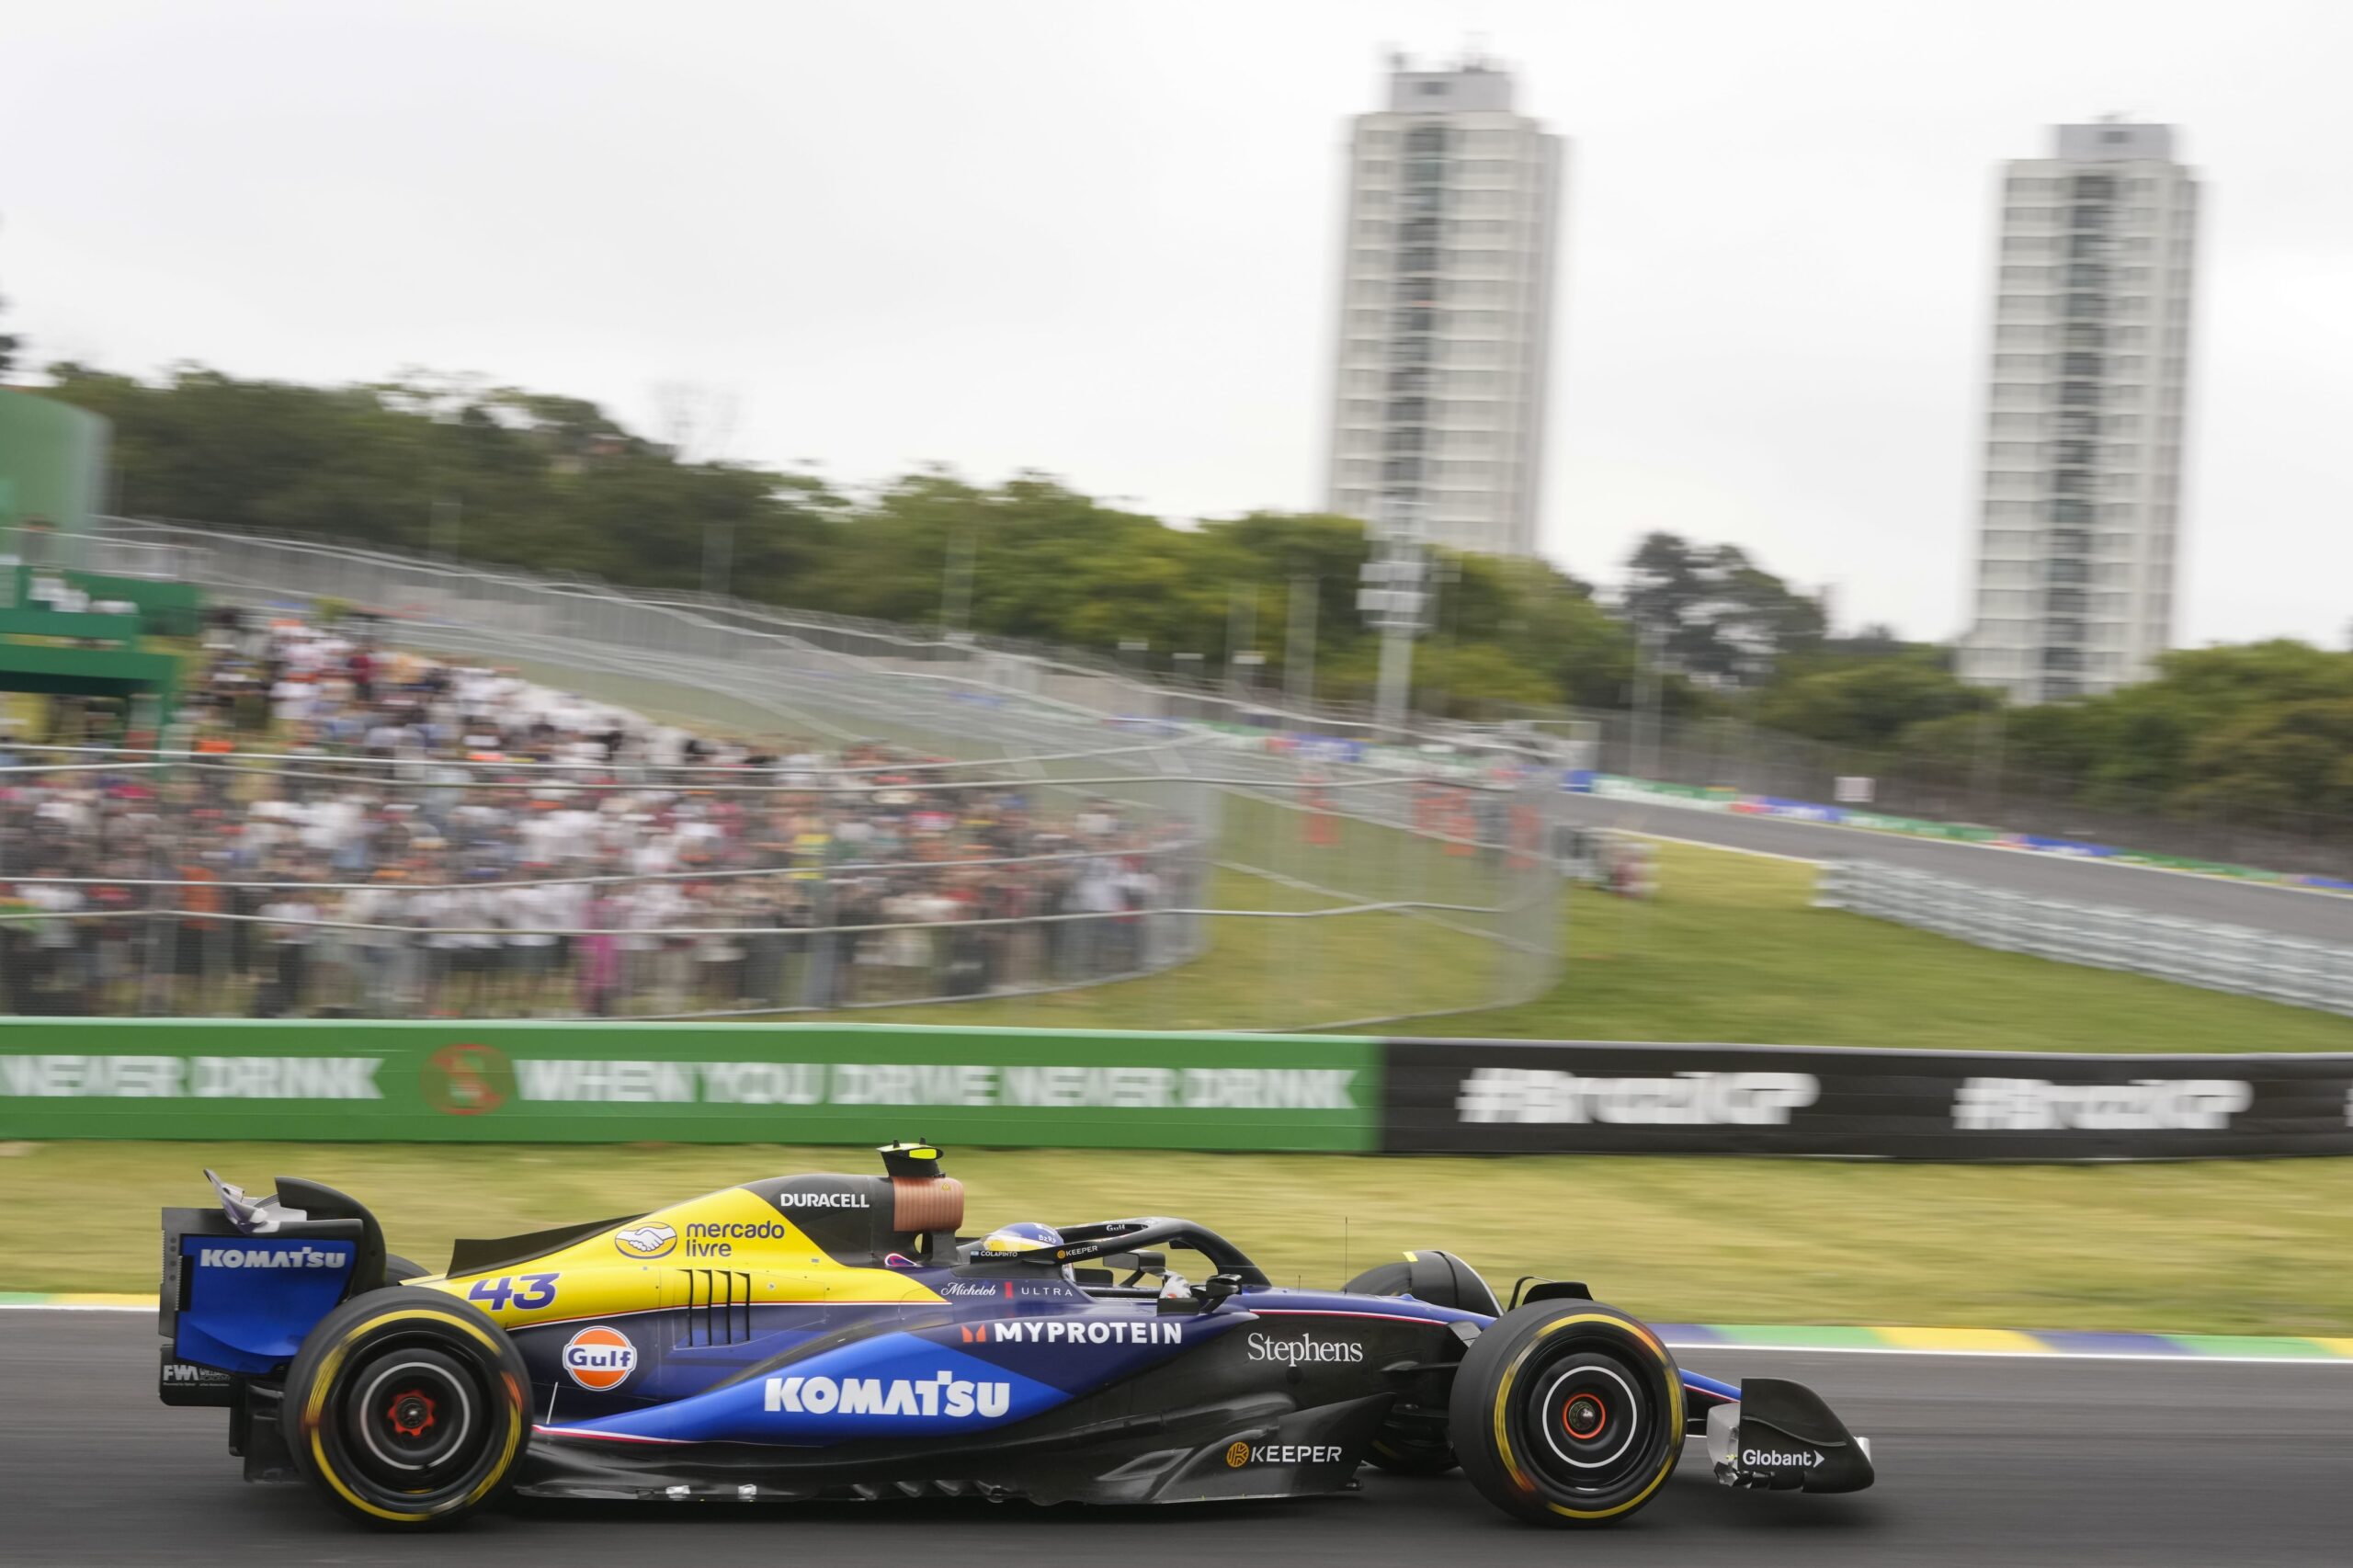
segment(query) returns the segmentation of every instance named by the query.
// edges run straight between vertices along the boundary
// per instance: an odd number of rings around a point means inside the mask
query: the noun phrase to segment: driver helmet
[[[1019,1221],[999,1227],[986,1237],[973,1255],[975,1261],[1024,1259],[1040,1262],[1050,1261],[1052,1250],[1064,1244],[1059,1231],[1049,1225],[1032,1221]],[[1071,1267],[1064,1265],[1059,1270],[1065,1279],[1072,1278]]]

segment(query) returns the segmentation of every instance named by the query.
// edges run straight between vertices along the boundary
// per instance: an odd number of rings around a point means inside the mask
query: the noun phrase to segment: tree
[[[2168,801],[2174,810],[2199,814],[2212,812],[2295,829],[2321,818],[2353,819],[2353,695],[2264,704],[2239,713],[2198,736],[2185,759],[2185,780]]]
[[[1540,561],[1473,556],[1466,561],[1464,581],[1474,589],[1492,581],[1492,620],[1480,622],[1481,601],[1468,595],[1452,621],[1458,635],[1470,629],[1492,639],[1516,660],[1542,674],[1557,690],[1557,699],[1580,707],[1608,708],[1622,705],[1635,670],[1635,643],[1631,626],[1605,610],[1590,585]]]
[[[1662,656],[1668,666],[1707,684],[1748,688],[1763,684],[1784,657],[1817,647],[1825,633],[1820,604],[1791,590],[1783,580],[1756,565],[1737,545],[1696,546],[1671,533],[1654,532],[1645,537],[1629,558],[1621,604],[1641,634],[1658,636]]]
[[[1837,744],[1874,748],[1888,747],[1913,726],[1983,711],[1998,705],[1998,697],[1989,688],[1963,684],[1949,671],[1937,650],[1920,649],[1875,659],[1838,660],[1779,682],[1760,695],[1753,710],[1756,721],[1765,726]]]
[[[1836,660],[1879,660],[1914,652],[1927,653],[1945,667],[1951,667],[1951,651],[1935,644],[1908,642],[1887,623],[1869,623],[1847,637],[1825,636],[1803,662],[1809,666]]]
[[[677,449],[716,444],[700,401],[675,394],[668,441],[647,440],[588,401],[495,384],[480,376],[408,370],[383,384],[330,387],[239,379],[188,364],[150,382],[71,363],[52,366],[50,395],[108,416],[130,504],[142,514],[414,551],[432,548],[436,505],[460,503],[462,556],[667,589],[698,585],[713,529],[732,540],[731,589],[750,599],[930,626],[941,618],[944,580],[970,556],[973,631],[1102,652],[1142,640],[1156,668],[1180,652],[1223,659],[1235,596],[1256,607],[1256,639],[1279,681],[1292,582],[1315,584],[1318,692],[1370,698],[1377,679],[1378,642],[1354,603],[1370,543],[1354,519],[1261,511],[1179,529],[1030,472],[992,487],[930,467],[853,500],[811,476],[707,460]],[[1516,705],[1623,709],[1632,699],[1638,620],[1664,638],[1661,708],[1671,714],[1730,710],[1826,744],[1896,754],[1929,773],[1966,777],[1982,756],[2086,806],[2197,812],[2309,831],[2313,812],[2353,815],[2353,658],[2289,640],[2167,654],[2154,678],[2097,699],[1997,712],[1995,697],[1953,677],[1949,649],[1905,643],[1886,626],[1828,639],[1818,605],[1734,548],[1652,534],[1631,556],[1619,613],[1584,583],[1541,562],[1436,551],[1431,625],[1415,651],[1417,707],[1464,718],[1505,718]]]
[[[2160,658],[2157,677],[2097,698],[2010,710],[2002,717],[2004,771],[2093,808],[2210,817],[2302,833],[2353,833],[2353,653],[2334,653],[2288,639],[2170,653]],[[1911,757],[1950,767],[1965,764],[1983,737],[1974,719],[1925,719],[1902,732],[1899,747]]]

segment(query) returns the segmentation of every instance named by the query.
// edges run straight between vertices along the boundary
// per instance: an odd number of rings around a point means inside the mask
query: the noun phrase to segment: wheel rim
[[[1661,1426],[1654,1397],[1642,1374],[1625,1361],[1608,1352],[1585,1348],[1534,1369],[1516,1418],[1529,1440],[1521,1448],[1550,1486],[1579,1494],[1607,1494],[1637,1479],[1646,1480],[1655,1462]]]
[[[433,1493],[468,1476],[489,1445],[491,1431],[486,1391],[473,1371],[438,1349],[397,1346],[385,1348],[352,1369],[338,1393],[342,1446],[363,1480],[385,1492],[411,1496]]]

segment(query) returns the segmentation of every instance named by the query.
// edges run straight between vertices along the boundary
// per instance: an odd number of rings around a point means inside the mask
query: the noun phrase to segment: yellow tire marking
[[[502,1374],[509,1392],[508,1434],[499,1462],[481,1485],[458,1503],[435,1511],[405,1512],[385,1509],[357,1495],[336,1472],[325,1451],[321,1433],[321,1420],[327,1392],[352,1340],[384,1324],[405,1320],[426,1319],[462,1330],[497,1357],[497,1344],[478,1326],[428,1309],[399,1309],[379,1315],[345,1332],[341,1341],[327,1353],[305,1405],[302,1423],[318,1471],[347,1502],[369,1515],[394,1523],[420,1523],[453,1506],[468,1506],[480,1500],[503,1476],[512,1461],[521,1438],[519,1391]]]
[[[1516,1487],[1532,1494],[1537,1489],[1519,1465],[1509,1440],[1506,1417],[1509,1392],[1520,1370],[1542,1340],[1555,1333],[1582,1323],[1605,1323],[1632,1333],[1662,1363],[1666,1359],[1662,1343],[1643,1325],[1631,1320],[1597,1312],[1568,1314],[1543,1326],[1512,1358],[1497,1386],[1493,1407],[1494,1432],[1501,1457]],[[1626,1512],[1641,1505],[1662,1484],[1673,1469],[1677,1448],[1671,1438],[1685,1426],[1683,1390],[1678,1377],[1668,1377],[1668,1427],[1670,1441],[1658,1473],[1642,1492],[1623,1504],[1599,1510],[1580,1510],[1546,1500],[1549,1510],[1567,1517],[1589,1520],[1608,1518]]]

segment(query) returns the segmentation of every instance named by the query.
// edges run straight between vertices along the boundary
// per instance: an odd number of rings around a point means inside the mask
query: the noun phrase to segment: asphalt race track
[[[2227,1568],[2344,1562],[2353,1522],[2353,1364],[2268,1364],[1729,1351],[1692,1357],[1695,1368],[1727,1377],[1768,1371],[1811,1382],[1875,1446],[1879,1487],[1847,1497],[1736,1494],[1711,1483],[1695,1438],[1666,1494],[1629,1524],[1597,1533],[1547,1532],[1506,1520],[1454,1476],[1406,1482],[1370,1471],[1358,1494],[1288,1502],[1119,1511],[939,1502],[864,1506],[509,1505],[447,1537],[385,1537],[348,1525],[301,1489],[244,1486],[225,1447],[225,1411],[165,1409],[154,1399],[154,1320],[142,1312],[0,1311],[0,1561],[15,1563],[625,1564],[667,1563],[977,1564],[1019,1563],[1439,1565],[1672,1563],[1735,1565],[2082,1564]]]
[[[2048,898],[2126,907],[2165,915],[2267,929],[2306,940],[2353,944],[2353,896],[2279,888],[2025,851],[2003,850],[1812,824],[1658,806],[1642,801],[1565,795],[1565,820],[1586,825],[1618,828],[1805,859],[1870,859]]]

